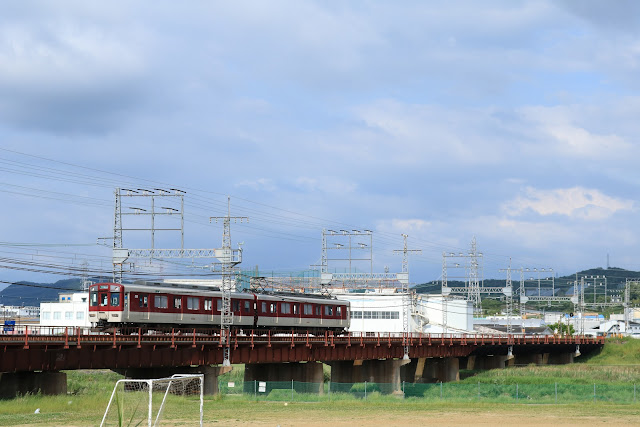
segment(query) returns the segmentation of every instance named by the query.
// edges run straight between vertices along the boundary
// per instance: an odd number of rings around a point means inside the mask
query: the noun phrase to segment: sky
[[[420,283],[441,278],[443,253],[467,253],[475,236],[485,278],[501,278],[505,267],[550,268],[559,275],[605,265],[640,270],[638,221],[640,96],[640,2],[546,1],[299,1],[123,1],[96,2],[64,1],[1,2],[0,9],[0,221],[0,281],[54,281],[78,274],[80,266],[95,274],[111,270],[109,241],[97,238],[114,236],[114,188],[176,188],[185,191],[185,248],[220,248],[222,228],[208,217],[226,215],[229,196],[232,216],[248,216],[250,221],[231,225],[234,245],[243,242],[243,267],[294,275],[321,261],[322,229],[373,230],[373,271],[400,271],[402,258],[392,251],[403,248],[402,234],[408,235],[409,260],[412,283]],[[205,274],[204,260],[189,260],[190,266],[137,260],[129,269],[154,274]],[[125,232],[124,248],[148,248],[151,240],[145,232]],[[179,232],[157,232],[156,247],[179,247]],[[370,271],[370,261],[352,263],[353,271]],[[144,229],[144,217],[127,218]],[[175,217],[165,217],[167,228],[176,227]],[[336,271],[346,268],[343,261],[330,264]],[[141,206],[133,197],[123,209]],[[175,197],[161,205],[175,208]]]

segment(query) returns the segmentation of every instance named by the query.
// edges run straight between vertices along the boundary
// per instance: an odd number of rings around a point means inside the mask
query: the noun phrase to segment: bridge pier
[[[502,369],[506,367],[507,363],[512,364],[514,363],[515,359],[508,359],[508,355],[495,355],[491,356],[475,356],[474,365],[474,369],[482,370],[497,369]]]
[[[332,361],[327,363],[331,366],[331,383],[358,383],[365,382],[391,384],[391,392],[399,392],[401,389],[401,366],[407,362],[397,359],[386,359],[382,360],[366,360],[344,361]]]
[[[320,394],[324,393],[324,387],[323,364],[320,362],[308,362],[304,363],[254,363],[245,365],[244,377],[245,393],[254,393],[254,382],[286,382],[290,383],[292,381],[308,383],[313,383],[313,388],[309,392],[316,392]]]
[[[67,393],[67,375],[63,372],[16,372],[14,373],[0,373],[0,399],[10,399],[20,395],[40,393],[44,395],[58,395]]]
[[[573,363],[575,354],[574,352],[566,352],[562,353],[549,353],[548,358],[548,363],[556,365]]]
[[[195,367],[166,367],[144,368],[131,368],[114,370],[129,379],[148,379],[165,378],[170,377],[175,374],[204,374],[203,389],[204,395],[214,395],[219,393],[218,382],[218,376],[230,371],[232,367],[214,366],[210,366],[204,365]]]
[[[402,380],[407,382],[422,383],[449,382],[460,380],[459,372],[460,362],[458,358],[454,357],[447,357],[445,358],[422,358],[414,359],[402,369]]]
[[[548,361],[548,354],[546,360],[543,353],[529,353],[527,354],[516,354],[514,364],[517,365],[527,365],[531,364],[540,365],[546,364],[544,360]]]

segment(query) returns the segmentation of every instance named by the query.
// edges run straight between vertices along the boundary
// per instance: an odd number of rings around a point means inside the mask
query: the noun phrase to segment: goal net
[[[204,375],[183,375],[179,374],[169,378],[155,379],[123,379],[116,382],[100,426],[160,426],[163,419],[173,424],[202,426],[203,420],[203,389]]]

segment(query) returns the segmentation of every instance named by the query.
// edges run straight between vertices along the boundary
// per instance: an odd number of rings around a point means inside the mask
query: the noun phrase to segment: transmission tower
[[[469,253],[469,300],[473,302],[474,307],[476,311],[481,310],[480,288],[479,273],[479,264],[478,259],[479,255],[477,251],[476,239],[474,235],[471,244],[471,249]],[[480,258],[482,255],[480,253]]]
[[[231,233],[230,229],[231,221],[238,222],[248,221],[248,217],[230,217],[230,198],[228,198],[228,211],[226,216],[222,217],[210,217],[210,221],[215,220],[216,222],[220,219],[223,223],[223,234],[221,254],[218,257],[222,267],[222,296],[221,319],[222,338],[224,346],[223,349],[224,354],[223,366],[230,366],[230,329],[233,323],[233,314],[231,304],[231,292],[235,290],[236,265],[241,262],[241,248],[237,249],[239,257],[234,257],[234,251],[231,245]]]
[[[408,249],[407,239],[408,235],[402,233],[404,245],[402,250],[394,250],[393,253],[400,253],[403,255],[402,266],[402,273],[407,274],[407,281],[402,283],[403,302],[404,300],[403,309],[404,314],[403,317],[403,326],[404,348],[404,354],[403,359],[408,360],[409,348],[409,325],[411,305],[411,296],[409,290],[409,282],[408,278],[409,274],[409,266],[408,255],[411,253],[421,253],[422,251],[418,249]]]
[[[503,291],[503,293],[505,296],[506,307],[507,325],[507,334],[512,334],[512,320],[511,322],[513,311],[513,293],[512,278],[511,257],[509,263],[509,267],[506,269],[500,269],[500,271],[506,271],[507,275],[506,280],[506,286]]]

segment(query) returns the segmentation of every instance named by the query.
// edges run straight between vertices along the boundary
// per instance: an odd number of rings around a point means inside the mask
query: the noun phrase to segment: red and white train
[[[170,327],[215,327],[221,324],[222,293],[219,289],[203,286],[131,284],[99,283],[90,286],[89,311],[90,322],[99,329],[135,327],[153,328]],[[315,333],[323,333],[328,330],[340,333],[346,331],[350,324],[350,302],[331,298],[293,294],[270,294],[234,292],[230,295],[234,329],[257,330],[299,329]]]

